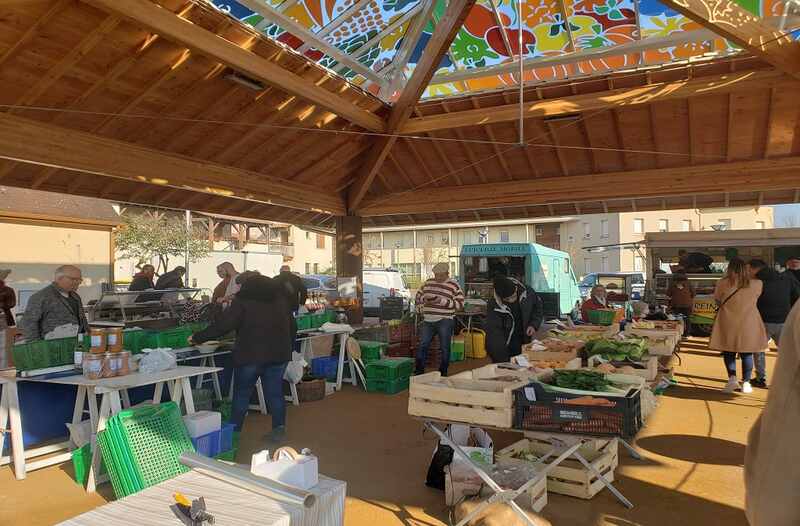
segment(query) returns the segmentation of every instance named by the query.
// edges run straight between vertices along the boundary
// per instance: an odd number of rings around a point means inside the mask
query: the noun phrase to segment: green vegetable
[[[577,370],[555,370],[555,384],[557,387],[587,391],[596,391],[600,392],[607,391],[610,383],[603,374],[595,371]]]
[[[638,362],[647,350],[647,345],[645,339],[641,338],[627,338],[623,340],[617,340],[604,338],[588,342],[583,348],[589,356],[600,355],[607,359],[615,361],[622,361],[630,359]]]

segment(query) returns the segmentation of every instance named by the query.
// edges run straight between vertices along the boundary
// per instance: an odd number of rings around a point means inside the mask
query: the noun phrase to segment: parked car
[[[379,315],[380,305],[380,298],[390,296],[401,296],[404,300],[404,309],[409,310],[411,306],[411,292],[407,285],[403,276],[399,270],[390,268],[383,268],[379,269],[363,269],[363,281],[364,315],[374,317]]]
[[[338,290],[337,280],[336,276],[326,275],[319,275],[313,274],[311,275],[302,275],[300,276],[310,295],[313,293],[324,293],[328,301],[332,302],[337,299],[339,295]]]
[[[622,292],[626,292],[626,287],[630,287],[630,293],[631,299],[640,299],[644,296],[645,284],[644,274],[641,272],[599,272],[585,275],[579,285],[580,292],[582,297],[588,296],[592,287],[599,284],[607,287],[610,291],[615,289]]]

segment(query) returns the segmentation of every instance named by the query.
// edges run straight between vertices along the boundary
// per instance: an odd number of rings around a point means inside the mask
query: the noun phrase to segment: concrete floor
[[[720,390],[726,377],[720,356],[706,350],[702,340],[691,340],[682,354],[683,363],[676,368],[678,384],[660,398],[660,405],[634,443],[646,460],[640,462],[621,455],[621,465],[617,472],[617,486],[636,506],[627,511],[606,490],[590,501],[551,494],[544,514],[556,525],[658,526],[719,524],[745,526],[742,464],[747,432],[763,406],[767,393],[758,389],[751,395],[724,395]],[[348,498],[345,521],[348,526],[385,525],[429,526],[448,524],[448,512],[441,492],[424,487],[425,473],[436,441],[423,434],[421,424],[406,416],[407,393],[391,396],[367,394],[350,386],[325,400],[289,409],[289,443],[297,448],[310,447],[320,458],[320,472],[348,482]],[[71,478],[70,464],[30,473],[25,481],[15,482],[8,466],[0,469],[0,524],[46,525],[54,523],[93,508],[113,497],[110,486],[104,485],[99,494],[87,495]],[[247,419],[238,460],[243,463],[258,448],[269,419],[257,414]],[[502,448],[520,437],[512,433],[495,433],[495,447]],[[481,364],[474,360],[457,368],[472,368]],[[772,367],[775,355],[770,353],[767,366]]]

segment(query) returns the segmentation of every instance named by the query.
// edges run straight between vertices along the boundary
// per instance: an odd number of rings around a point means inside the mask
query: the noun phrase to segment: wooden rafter
[[[546,128],[551,142],[557,158],[559,167],[563,175],[565,176],[569,175],[568,163],[565,152],[560,146],[555,127],[552,123],[546,121]]]
[[[631,105],[646,104],[667,100],[687,98],[701,94],[725,94],[738,91],[773,87],[791,92],[800,89],[800,83],[788,76],[779,72],[763,71],[742,71],[720,75],[641,86],[642,87],[612,89],[608,91],[526,102],[523,106],[525,118],[557,116]],[[439,129],[448,129],[513,121],[519,119],[519,104],[508,104],[499,106],[474,109],[410,119],[402,129],[403,134],[412,134]]]
[[[415,17],[403,37],[400,49],[392,60],[394,71],[388,84],[388,88],[392,93],[386,94],[391,96],[395,90],[399,88],[400,82],[404,77],[405,73],[405,69],[413,51],[416,46],[420,36],[430,18],[436,4],[436,0],[422,0],[423,7]]]
[[[326,25],[319,30],[315,35],[317,39],[323,39],[329,35],[343,24],[349,20],[357,13],[370,4],[374,0],[358,0],[351,5]],[[298,53],[303,54],[313,46],[307,41],[297,49]]]
[[[320,105],[341,116],[371,131],[384,131],[384,122],[379,117],[308,81],[287,70],[208,31],[147,0],[85,0],[99,8],[128,19],[168,39],[209,57],[239,72]]]
[[[791,35],[770,27],[757,16],[752,14],[732,0],[663,0],[663,4],[677,11],[702,26],[735,43],[786,73],[800,79],[800,46]]]
[[[316,187],[296,184],[238,169],[174,155],[116,140],[34,121],[6,114],[0,114],[0,154],[3,158],[132,181],[138,183],[183,189],[305,209],[311,207],[344,214],[343,199],[320,192]]]
[[[448,203],[449,210],[468,210],[583,202],[590,202],[655,198],[683,195],[719,193],[722,188],[746,187],[753,191],[787,190],[797,188],[796,172],[800,169],[800,156],[764,160],[700,165],[696,166],[608,173],[600,175],[563,176],[507,182],[461,186],[428,188],[367,198],[358,211],[363,216],[434,213],[442,210],[442,203]]]
[[[367,161],[363,166],[361,175],[357,178],[348,193],[348,210],[354,210],[365,196],[387,156],[397,139],[395,132],[401,129],[412,113],[414,107],[427,86],[430,80],[476,0],[451,0],[444,14],[437,24],[432,35],[415,68],[413,73],[393,107],[386,128],[390,135],[379,137],[372,148]]]

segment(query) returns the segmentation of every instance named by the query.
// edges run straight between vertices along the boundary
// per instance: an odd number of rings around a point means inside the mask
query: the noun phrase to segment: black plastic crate
[[[624,397],[594,395],[595,398],[604,398],[615,405],[609,407],[588,405],[565,404],[564,401],[583,397],[587,395],[547,392],[540,383],[533,383],[526,387],[535,389],[536,401],[529,401],[525,394],[525,387],[515,390],[515,408],[514,429],[560,433],[605,436],[618,436],[627,438],[635,436],[643,425],[641,414],[641,390],[634,390]]]

